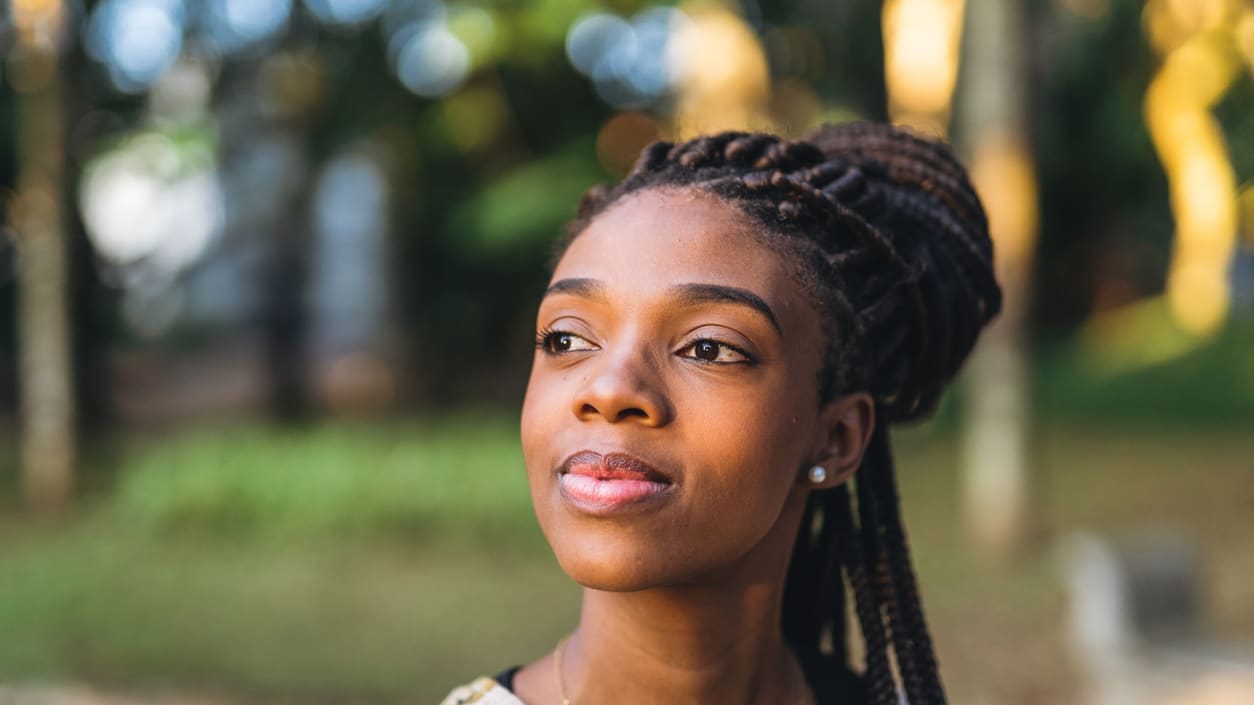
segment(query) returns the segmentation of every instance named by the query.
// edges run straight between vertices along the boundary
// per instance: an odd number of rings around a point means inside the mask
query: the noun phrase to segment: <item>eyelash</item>
[[[716,365],[732,365],[736,364],[755,365],[758,361],[742,348],[726,342],[711,338],[698,338],[684,346],[679,350],[684,351],[692,349],[697,345],[704,342],[712,343],[732,351],[743,357],[743,360],[727,362],[721,362],[685,355],[684,358],[695,361],[701,364]],[[574,333],[550,328],[543,328],[536,334],[535,348],[551,355],[560,355],[572,352],[585,352],[583,351],[555,351],[550,348],[550,344],[556,336],[567,335],[583,338]]]
[[[583,340],[587,340],[577,334],[562,330],[550,328],[543,328],[537,333],[535,341],[535,348],[544,352],[550,355],[559,355],[571,352],[586,352],[581,350],[567,350],[565,351],[553,350],[550,346],[555,339],[560,336],[571,336]]]
[[[733,351],[745,359],[741,360],[720,362],[715,360],[708,360],[691,355],[681,356],[687,359],[703,365],[743,365],[752,366],[756,364],[757,360],[743,349],[735,345],[712,338],[698,338],[684,346],[681,351],[691,350],[701,343],[709,343]]]

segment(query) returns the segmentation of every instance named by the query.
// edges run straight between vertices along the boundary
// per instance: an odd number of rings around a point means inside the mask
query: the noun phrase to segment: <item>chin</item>
[[[624,593],[641,591],[664,586],[672,583],[662,577],[641,572],[637,566],[626,566],[618,563],[596,563],[580,560],[569,562],[559,560],[559,563],[568,576],[582,587],[599,591]]]
[[[662,556],[654,550],[639,550],[634,547],[621,547],[607,542],[594,545],[566,545],[559,548],[555,546],[555,554],[561,568],[573,580],[585,588],[610,592],[634,592],[683,582],[685,577],[678,574],[677,568],[685,563]]]

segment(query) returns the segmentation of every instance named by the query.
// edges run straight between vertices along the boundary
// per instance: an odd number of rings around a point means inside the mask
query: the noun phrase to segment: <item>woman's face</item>
[[[598,216],[568,248],[557,267],[538,313],[538,344],[522,414],[522,443],[533,503],[542,528],[564,570],[582,585],[610,591],[702,583],[764,552],[787,554],[796,532],[807,489],[799,479],[822,452],[827,435],[815,390],[822,345],[819,316],[798,286],[787,261],[752,234],[753,223],[734,206],[696,190],[656,189],[633,194]]]

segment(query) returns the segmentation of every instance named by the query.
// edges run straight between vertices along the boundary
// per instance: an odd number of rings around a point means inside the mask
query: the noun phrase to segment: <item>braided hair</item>
[[[1001,292],[993,276],[992,247],[985,214],[963,168],[943,144],[885,124],[855,123],[825,126],[801,141],[787,141],[773,135],[727,132],[679,143],[657,142],[644,149],[630,174],[614,187],[595,187],[586,194],[558,254],[599,214],[628,194],[652,188],[689,187],[711,193],[734,205],[762,226],[761,236],[796,263],[799,277],[824,321],[825,350],[817,384],[821,404],[843,392],[866,391],[873,397],[878,421],[854,480],[836,488],[810,492],[785,582],[782,627],[785,638],[798,655],[812,654],[847,666],[846,584],[865,644],[864,688],[871,705],[938,705],[946,702],[922,608],[899,510],[887,424],[921,419],[933,411],[947,382],[955,375],[983,326],[1001,309]]]

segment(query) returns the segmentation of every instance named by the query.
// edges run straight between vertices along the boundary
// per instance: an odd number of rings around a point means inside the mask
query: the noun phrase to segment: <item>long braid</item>
[[[872,531],[863,530],[864,540],[874,545],[877,552],[875,565],[880,577],[877,595],[892,630],[892,644],[905,695],[912,705],[937,704],[945,702],[928,631],[923,615],[900,521],[899,504],[892,477],[893,466],[886,427],[875,429],[857,483],[860,511],[865,505],[867,514],[873,516]]]
[[[827,344],[817,386],[821,403],[841,392],[867,390],[875,400],[878,423],[855,482],[857,505],[848,485],[810,495],[797,537],[785,585],[782,627],[786,639],[798,650],[826,654],[847,663],[844,595],[847,581],[866,651],[865,685],[872,705],[899,705],[899,694],[888,652],[891,648],[902,692],[910,705],[943,705],[945,699],[902,525],[887,424],[920,418],[934,410],[946,383],[955,375],[982,327],[1001,309],[1000,291],[992,275],[992,247],[983,210],[963,168],[944,145],[887,125],[855,124],[824,127],[804,141],[789,142],[770,135],[727,132],[676,144],[660,142],[645,148],[628,178],[612,188],[597,187],[586,193],[565,244],[578,235],[600,212],[632,193],[652,188],[695,188],[720,196],[763,226],[761,236],[799,264],[802,278],[822,316]]]
[[[903,662],[902,651],[907,653],[906,659],[914,673],[909,676],[903,673],[911,703],[945,703],[944,692],[939,688],[940,681],[934,651],[921,604],[904,529],[901,522],[899,508],[900,504],[896,489],[887,429],[882,429],[880,437],[873,439],[871,451],[877,456],[874,462],[881,466],[881,472],[872,473],[869,479],[879,508],[883,511],[881,526],[884,533],[887,564],[896,593],[896,599],[905,633],[909,635],[910,642],[895,642],[898,652],[899,663]],[[917,694],[910,694],[910,681],[915,682],[920,690]]]
[[[896,652],[896,644],[907,636],[896,608],[893,588],[887,566],[879,524],[880,518],[875,498],[871,492],[871,484],[865,478],[856,478],[852,484],[857,500],[857,509],[860,521],[860,532],[858,538],[861,544],[865,568],[872,579],[874,603],[880,618],[886,625],[888,636],[887,646]],[[909,697],[911,689],[905,680],[905,674],[913,671],[898,659],[897,670],[902,679],[903,688]],[[865,461],[859,471],[871,471]]]
[[[865,673],[868,701],[873,705],[897,705],[898,698],[887,656],[887,646],[888,638],[884,630],[883,620],[866,565],[866,560],[859,542],[860,529],[853,521],[852,502],[847,486],[840,486],[828,492],[833,496],[829,505],[833,508],[841,530],[838,541],[845,574],[855,598],[855,609],[866,647],[866,669]]]

